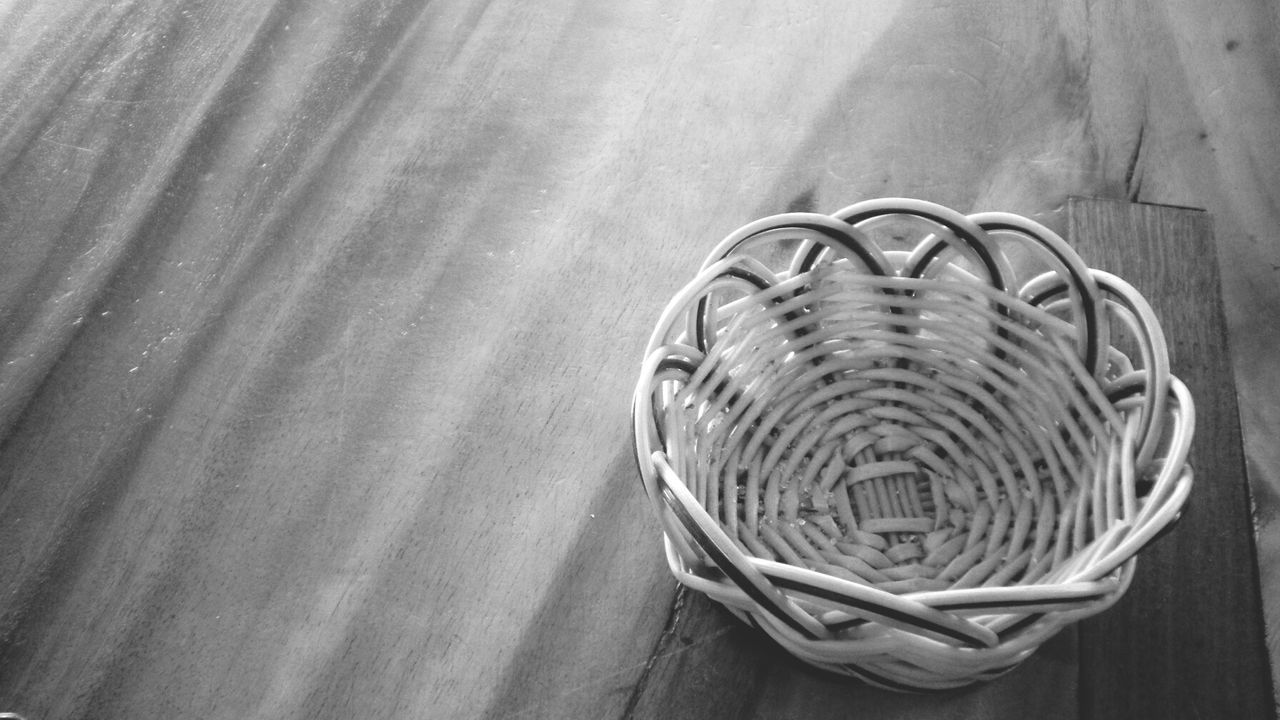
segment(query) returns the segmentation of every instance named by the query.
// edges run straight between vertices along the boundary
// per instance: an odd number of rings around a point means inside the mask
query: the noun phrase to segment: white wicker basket
[[[1195,419],[1186,387],[1169,373],[1166,344],[1154,314],[1141,295],[1119,278],[1087,267],[1062,239],[1031,220],[1001,212],[966,216],[929,202],[887,198],[857,204],[835,214],[789,213],[750,223],[719,243],[700,271],[668,304],[649,342],[633,404],[636,451],[645,489],[663,526],[667,559],[678,580],[723,604],[805,662],[896,690],[944,689],[992,678],[1014,667],[1066,624],[1101,611],[1119,599],[1132,577],[1135,554],[1175,520],[1192,487],[1186,458]]]

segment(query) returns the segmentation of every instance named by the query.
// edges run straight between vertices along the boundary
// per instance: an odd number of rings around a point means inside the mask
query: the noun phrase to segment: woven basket
[[[1193,482],[1186,459],[1195,417],[1185,386],[1170,374],[1164,337],[1149,304],[1125,281],[1087,266],[1059,236],[1028,219],[1004,213],[966,215],[918,200],[886,199],[856,204],[831,216],[796,212],[762,219],[735,232],[715,248],[697,276],[670,300],[651,338],[634,398],[635,445],[644,487],[662,524],[669,566],[680,582],[713,598],[808,663],[896,690],[945,689],[985,680],[1010,670],[1067,624],[1103,610],[1120,598],[1133,574],[1135,554],[1175,521]]]

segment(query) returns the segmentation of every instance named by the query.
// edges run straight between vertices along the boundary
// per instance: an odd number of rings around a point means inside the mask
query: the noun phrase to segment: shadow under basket
[[[1005,213],[963,214],[919,200],[885,199],[859,203],[832,215],[792,213],[761,219],[728,236],[664,311],[650,340],[633,403],[636,450],[644,488],[663,526],[667,559],[677,580],[721,603],[805,662],[891,689],[909,691],[958,687],[1006,673],[1069,623],[1105,610],[1128,588],[1137,553],[1176,519],[1192,487],[1186,458],[1194,425],[1193,403],[1184,385],[1170,374],[1164,337],[1149,304],[1122,279],[1087,267],[1063,239],[1031,220]]]

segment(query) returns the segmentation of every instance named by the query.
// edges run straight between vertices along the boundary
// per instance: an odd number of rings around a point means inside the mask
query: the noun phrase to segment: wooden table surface
[[[1259,606],[1280,604],[1280,371],[1272,359],[1280,349],[1280,12],[1264,0],[1110,4],[1079,1],[730,3],[191,1],[0,0],[0,710],[34,718],[1159,717],[1260,717],[1274,714]],[[1192,510],[1140,567],[1133,591],[1113,612],[1058,637],[1012,674],[976,689],[931,696],[895,695],[804,669],[709,601],[676,589],[631,458],[628,406],[644,343],[661,307],[720,238],[746,221],[788,208],[832,211],[865,197],[918,196],[965,211],[1008,209],[1067,233],[1070,196],[1205,208],[1204,227],[1152,246],[1121,232],[1081,247],[1087,261],[1135,280],[1168,319],[1176,373],[1191,383],[1201,409]],[[1255,564],[1244,469],[1247,461],[1259,531]]]

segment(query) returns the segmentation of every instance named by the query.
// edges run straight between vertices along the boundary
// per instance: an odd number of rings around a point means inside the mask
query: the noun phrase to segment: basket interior
[[[761,289],[730,282],[704,296],[690,315],[689,345],[703,337],[703,356],[684,383],[659,385],[653,408],[665,450],[695,496],[743,552],[897,593],[972,587],[1029,584],[1050,580],[1070,556],[1102,533],[1120,505],[1133,503],[1132,491],[1116,482],[1127,420],[1079,360],[1077,328],[1041,308],[962,277],[915,278],[870,276],[842,262],[824,264]],[[1129,370],[1125,356],[1112,353],[1117,375]]]

